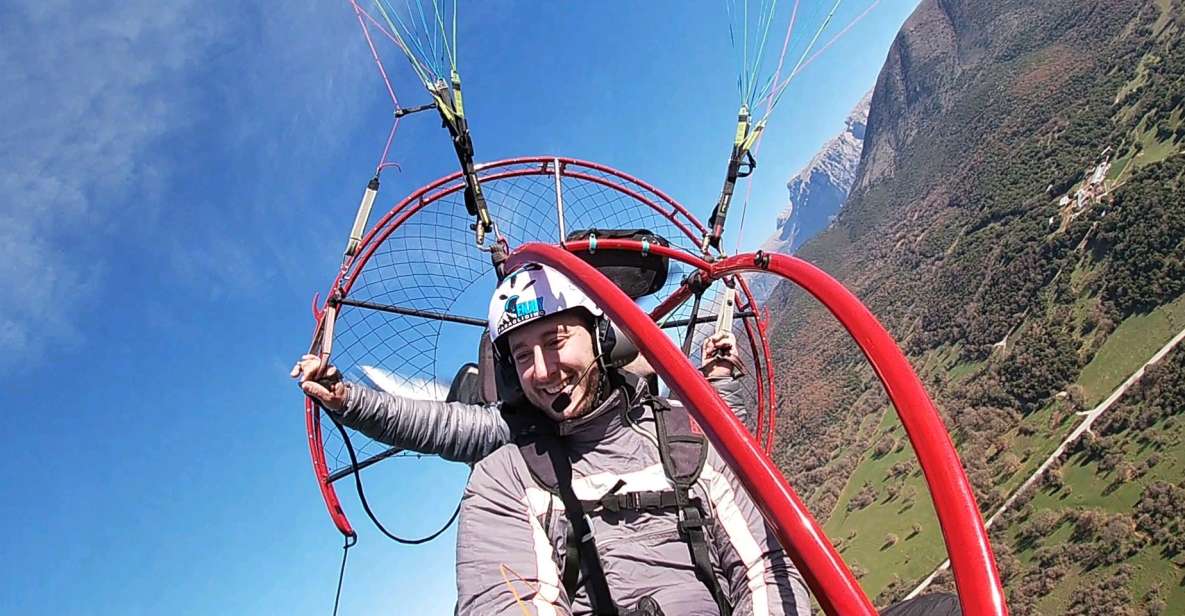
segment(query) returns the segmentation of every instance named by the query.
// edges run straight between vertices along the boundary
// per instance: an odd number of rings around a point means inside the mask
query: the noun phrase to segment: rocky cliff
[[[828,226],[840,209],[854,181],[862,150],[871,97],[871,91],[854,108],[845,121],[845,129],[825,144],[809,163],[787,182],[788,203],[777,219],[777,230],[760,248],[765,251],[791,254],[803,243]]]
[[[861,155],[872,93],[868,92],[852,110],[846,119],[843,131],[825,143],[815,156],[787,182],[788,200],[786,207],[777,217],[776,230],[759,248],[764,251],[792,254],[804,243],[831,224],[840,210],[854,182]],[[756,275],[750,277],[750,284],[758,300],[767,297],[776,283],[773,277]]]

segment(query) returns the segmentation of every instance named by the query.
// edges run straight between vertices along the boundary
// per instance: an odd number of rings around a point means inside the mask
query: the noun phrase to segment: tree
[[[871,484],[866,482],[861,489],[847,504],[847,510],[850,512],[862,509],[870,505],[876,501],[878,495],[877,491]]]

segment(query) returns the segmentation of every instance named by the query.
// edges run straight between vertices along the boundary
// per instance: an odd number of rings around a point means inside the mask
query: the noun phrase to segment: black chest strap
[[[677,500],[674,490],[621,493],[610,493],[595,501],[580,501],[586,512],[592,512],[602,509],[609,512],[616,513],[631,511],[637,512],[652,511],[676,508]]]
[[[715,573],[706,531],[708,520],[698,498],[691,497],[691,490],[698,479],[707,457],[707,443],[704,436],[692,430],[690,415],[684,407],[672,408],[664,399],[652,398],[645,403],[652,405],[655,419],[659,454],[664,473],[674,487],[669,490],[617,494],[614,489],[597,501],[580,501],[573,492],[571,462],[562,438],[547,431],[536,431],[521,435],[517,445],[535,480],[543,487],[560,497],[570,526],[562,583],[570,598],[575,596],[581,584],[585,584],[595,615],[600,616],[617,616],[623,612],[613,601],[593,535],[590,513],[611,512],[676,510],[680,536],[688,544],[695,575],[712,594],[721,616],[731,616],[731,605]]]
[[[706,439],[700,434],[693,434],[691,430],[691,417],[685,408],[680,407],[677,414],[665,400],[655,398],[653,403],[659,454],[666,474],[674,486],[673,495],[678,514],[678,529],[689,546],[691,558],[697,578],[709,589],[722,616],[731,616],[731,605],[715,573],[707,540],[705,528],[707,521],[697,501],[690,498],[690,490],[698,478],[707,455]],[[692,472],[681,472],[676,462],[678,457],[687,454],[679,449],[688,445],[698,448],[699,463]]]
[[[571,601],[583,580],[586,586],[594,613],[598,616],[618,616],[619,612],[610,592],[594,538],[591,520],[572,488],[572,471],[567,452],[562,446],[549,446],[546,450],[556,477],[555,488],[563,502],[570,529],[567,539],[567,551],[562,583]],[[555,445],[560,445],[559,439],[555,439]]]

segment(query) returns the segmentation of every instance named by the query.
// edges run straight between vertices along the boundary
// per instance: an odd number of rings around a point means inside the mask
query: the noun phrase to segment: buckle
[[[586,525],[587,532],[581,538],[581,543],[590,543],[595,537],[593,529],[593,522],[590,516],[586,513],[583,517]]]
[[[680,508],[678,511],[678,528],[682,531],[686,532],[687,531],[702,529],[705,525],[705,520],[697,516],[695,519],[690,519],[686,514],[688,508]]]

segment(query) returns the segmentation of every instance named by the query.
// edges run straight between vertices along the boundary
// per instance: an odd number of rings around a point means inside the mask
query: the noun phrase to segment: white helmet
[[[595,318],[603,316],[602,310],[564,275],[548,266],[530,263],[508,274],[498,285],[491,298],[488,315],[489,333],[491,341],[497,342],[504,334],[522,325],[550,315],[577,308],[584,308]]]

